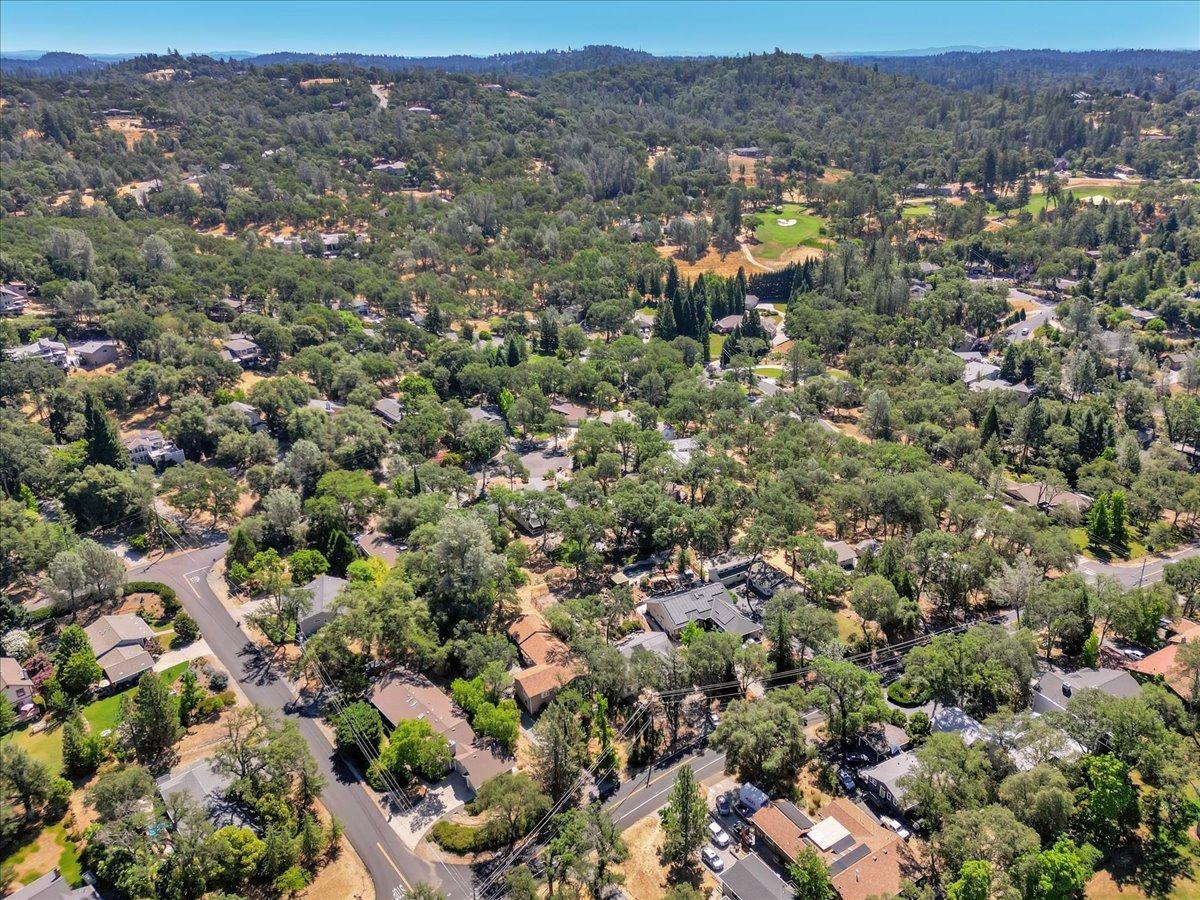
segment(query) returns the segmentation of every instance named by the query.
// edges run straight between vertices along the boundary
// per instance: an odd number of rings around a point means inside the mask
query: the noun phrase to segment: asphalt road
[[[665,767],[626,781],[620,788],[605,804],[615,823],[622,830],[627,829],[639,820],[655,813],[667,804],[670,792],[681,769],[686,765],[691,767],[698,781],[724,770],[725,754],[714,749],[706,749],[699,753],[688,754],[670,763]]]
[[[1144,557],[1141,561],[1117,565],[1106,563],[1080,556],[1077,561],[1077,568],[1081,574],[1093,581],[1100,575],[1115,579],[1125,587],[1146,586],[1162,580],[1164,568],[1168,565],[1200,554],[1200,545],[1192,545],[1170,554]]]
[[[471,897],[472,871],[468,866],[435,865],[412,854],[388,823],[387,816],[350,768],[344,764],[314,718],[317,712],[299,701],[288,682],[246,638],[238,624],[208,586],[206,578],[209,568],[225,554],[227,544],[223,542],[131,568],[129,577],[161,581],[174,588],[188,613],[194,618],[209,645],[252,703],[279,712],[295,721],[328,783],[321,798],[329,812],[343,824],[346,836],[372,876],[377,900],[399,898],[418,881],[438,886],[451,898]]]

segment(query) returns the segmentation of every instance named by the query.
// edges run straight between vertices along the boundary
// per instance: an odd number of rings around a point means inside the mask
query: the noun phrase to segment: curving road
[[[1164,569],[1168,565],[1200,554],[1200,544],[1193,544],[1172,553],[1149,555],[1139,561],[1121,564],[1111,564],[1081,556],[1077,557],[1077,570],[1093,582],[1099,576],[1113,578],[1127,588],[1150,585],[1162,579]]]
[[[343,824],[346,836],[370,873],[378,900],[398,900],[419,881],[438,886],[452,899],[472,897],[472,871],[469,866],[431,863],[412,854],[389,824],[387,814],[339,756],[315,719],[318,711],[300,701],[289,683],[246,638],[236,621],[207,584],[207,574],[215,562],[224,556],[228,544],[224,541],[130,568],[129,577],[161,581],[174,588],[188,613],[194,618],[211,648],[251,702],[279,712],[295,721],[328,783],[321,797],[329,812]]]

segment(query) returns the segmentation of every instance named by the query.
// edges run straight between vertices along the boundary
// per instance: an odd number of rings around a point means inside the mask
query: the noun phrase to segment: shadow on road
[[[245,674],[244,680],[260,686],[272,684],[279,681],[280,676],[272,664],[270,656],[264,653],[251,642],[247,641],[237,652],[242,661]]]

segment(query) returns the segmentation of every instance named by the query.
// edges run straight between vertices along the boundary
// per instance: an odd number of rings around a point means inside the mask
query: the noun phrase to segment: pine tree
[[[543,315],[540,324],[540,352],[545,355],[552,355],[557,351],[559,344],[559,334],[557,322],[549,315]]]
[[[654,336],[664,341],[670,341],[677,337],[679,332],[677,326],[676,319],[672,303],[661,303],[656,312],[653,327]]]
[[[992,438],[999,438],[1000,428],[997,409],[994,403],[990,407],[981,427],[980,436],[980,446],[986,446]]]
[[[94,395],[90,392],[85,395],[84,424],[83,436],[87,444],[87,459],[90,464],[110,466],[116,468],[126,468],[129,462],[127,452],[120,442],[116,424],[108,415]]]
[[[1124,491],[1115,491],[1109,496],[1108,507],[1109,531],[1111,543],[1122,549],[1127,547],[1129,537],[1127,527],[1127,505]]]
[[[148,672],[140,677],[137,690],[131,700],[128,694],[121,701],[121,725],[123,737],[138,759],[144,763],[155,764],[161,761],[181,735],[177,702],[158,673]]]
[[[344,577],[347,566],[357,558],[352,540],[344,530],[337,528],[330,535],[324,554],[329,563],[329,574]]]
[[[747,291],[747,285],[744,267],[739,266],[734,281],[736,295],[743,307]]]
[[[679,277],[677,268],[674,262],[672,261],[668,270],[664,295],[666,299],[673,302],[675,300],[679,287]]]
[[[257,552],[255,544],[244,527],[236,527],[234,531],[232,543],[226,555],[230,564],[238,563],[244,566],[248,564]]]
[[[666,838],[663,848],[663,855],[676,869],[685,869],[694,863],[695,855],[706,840],[707,808],[691,766],[684,765],[679,771],[671,791],[668,803],[660,816]]]
[[[1087,532],[1090,542],[1095,545],[1103,546],[1109,544],[1111,537],[1110,519],[1108,508],[1108,495],[1101,495],[1093,504],[1089,513]]]

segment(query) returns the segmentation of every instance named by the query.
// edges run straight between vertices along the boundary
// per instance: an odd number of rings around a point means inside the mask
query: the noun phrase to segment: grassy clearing
[[[46,874],[52,863],[57,866],[65,880],[73,887],[81,885],[83,872],[79,853],[75,845],[68,837],[63,823],[56,823],[39,830],[0,862],[0,868],[10,868],[16,873],[15,882],[26,886]],[[53,851],[52,844],[57,846],[57,854],[48,851]],[[28,864],[28,870],[24,870],[23,864]]]
[[[772,260],[779,259],[787,250],[802,246],[817,248],[823,245],[821,233],[825,221],[807,211],[807,207],[796,204],[785,204],[780,207],[773,207],[755,215],[760,223],[755,231],[755,237],[760,243],[754,250],[754,256]],[[782,222],[795,222],[789,225],[779,224]]]
[[[773,378],[779,378],[783,373],[783,368],[778,366],[769,366],[755,366],[754,373],[759,376]]]
[[[902,212],[902,218],[908,219],[926,216],[932,216],[934,213],[934,206],[930,203],[916,203],[918,204],[904,205]]]
[[[57,775],[62,771],[62,744],[61,729],[55,725],[49,729],[35,733],[27,729],[14,733],[13,738],[14,742],[25,750],[35,759],[43,763],[52,774]]]
[[[1069,188],[1063,188],[1062,199],[1064,202],[1067,194],[1072,192],[1077,202],[1090,202],[1091,198],[1098,197],[1113,198],[1123,187],[1115,185],[1104,186]],[[1027,211],[1035,217],[1050,205],[1047,197],[1044,193],[1038,192],[1032,195],[1030,201],[1022,208],[1009,213],[1010,217],[1021,211]],[[993,204],[988,203],[989,214],[996,215],[1000,212]]]
[[[1084,555],[1090,558],[1106,562],[1116,559],[1121,560],[1135,560],[1147,555],[1148,551],[1142,541],[1144,536],[1141,530],[1130,526],[1128,530],[1130,538],[1127,555],[1098,548],[1090,544],[1085,527],[1080,526],[1069,530],[1070,538],[1075,547]]]
[[[715,333],[709,334],[709,346],[710,358],[714,360],[719,360],[723,346],[727,336]]]

